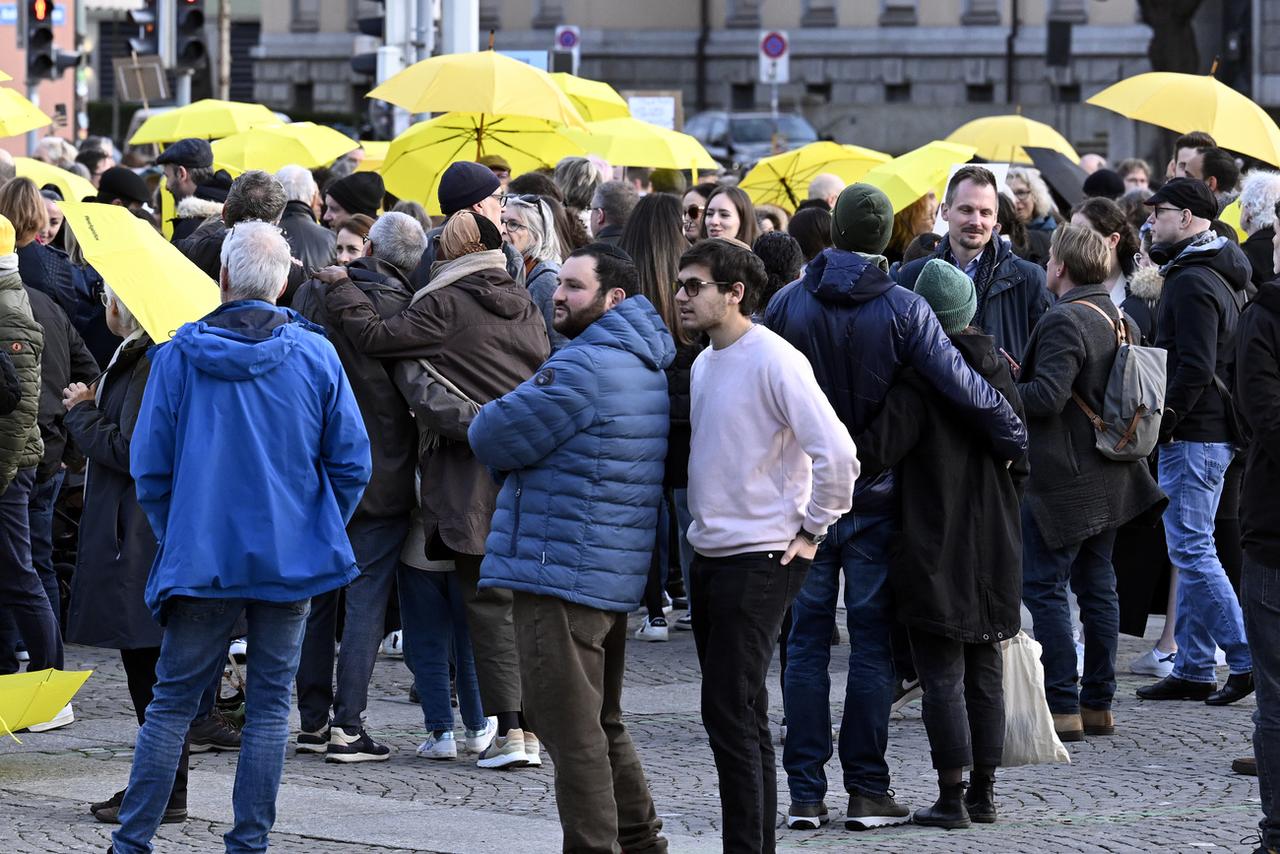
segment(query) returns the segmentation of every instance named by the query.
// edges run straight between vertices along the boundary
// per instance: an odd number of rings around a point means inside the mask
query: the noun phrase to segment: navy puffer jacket
[[[669,422],[669,404],[665,368],[674,360],[675,347],[670,333],[648,299],[638,295],[625,300],[552,355],[535,376],[506,395],[485,405],[470,426],[468,437],[477,459],[505,476],[487,541],[480,585],[547,595],[606,611],[629,612],[640,604],[650,564],[663,480]]]

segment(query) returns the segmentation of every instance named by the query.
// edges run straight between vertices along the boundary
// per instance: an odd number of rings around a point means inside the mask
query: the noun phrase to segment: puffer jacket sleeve
[[[506,395],[483,406],[468,430],[468,439],[478,461],[498,471],[512,471],[533,466],[593,422],[599,388],[595,367],[586,347],[569,347],[553,356],[534,376]]]
[[[12,361],[7,352],[0,351],[0,416],[8,415],[16,409],[21,399],[21,388],[17,374]]]

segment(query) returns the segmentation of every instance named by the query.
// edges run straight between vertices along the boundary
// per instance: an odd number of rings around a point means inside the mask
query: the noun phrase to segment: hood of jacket
[[[402,294],[407,297],[411,295],[412,289],[405,274],[393,265],[381,259],[371,256],[366,256],[354,260],[347,268],[349,278],[365,292],[384,289]]]
[[[604,314],[566,346],[604,346],[634,354],[649,368],[655,370],[664,369],[671,364],[675,356],[674,340],[654,307],[644,296],[637,295],[623,300],[618,306]]]
[[[1246,255],[1227,239],[1219,236],[1209,230],[1174,246],[1181,249],[1160,272],[1167,279],[1176,269],[1197,266],[1208,266],[1221,275],[1233,290],[1242,291],[1249,284],[1252,272]]]
[[[223,203],[204,199],[194,196],[190,196],[177,202],[175,210],[175,218],[183,219],[188,218],[203,220],[212,217],[221,217],[223,210]]]
[[[505,269],[487,268],[466,275],[448,287],[462,289],[489,313],[507,320],[521,317],[528,309],[528,295],[521,290]]]
[[[243,300],[224,304],[201,320],[184,325],[173,337],[171,344],[179,348],[200,371],[223,380],[234,381],[250,380],[268,373],[283,363],[303,335],[324,334],[322,328],[308,321],[295,311],[258,300]]]
[[[994,337],[986,334],[958,334],[948,337],[952,344],[961,354],[966,362],[985,379],[993,378],[1000,370],[1000,358],[995,349]]]
[[[866,303],[893,288],[895,283],[876,260],[860,254],[829,247],[807,264],[801,281],[802,286],[822,302],[848,305]]]
[[[1135,270],[1128,282],[1129,293],[1141,299],[1153,302],[1158,300],[1163,289],[1164,277],[1156,266],[1148,266]]]
[[[1256,304],[1276,314],[1280,314],[1280,279],[1265,283],[1259,287],[1256,294],[1251,301],[1251,304]]]

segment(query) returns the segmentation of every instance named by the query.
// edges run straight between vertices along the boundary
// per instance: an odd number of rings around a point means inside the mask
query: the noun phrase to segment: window
[[[731,89],[731,108],[735,110],[749,110],[754,108],[756,104],[755,97],[755,83],[733,83]]]
[[[321,0],[291,0],[291,12],[290,27],[293,32],[317,32],[320,27],[320,12]]]
[[[292,105],[294,109],[301,113],[310,113],[314,111],[314,84],[309,82],[293,84],[293,92]]]
[[[1082,94],[1080,83],[1066,83],[1054,87],[1054,97],[1056,102],[1063,103],[1080,103]]]
[[[970,84],[966,86],[966,100],[970,103],[994,103],[994,83]]]
[[[884,87],[885,97],[885,103],[903,103],[910,102],[911,98],[911,84],[908,82],[900,83],[886,83]]]
[[[832,83],[828,81],[820,83],[806,83],[805,90],[806,95],[812,99],[817,100],[823,103],[830,103],[832,98]]]

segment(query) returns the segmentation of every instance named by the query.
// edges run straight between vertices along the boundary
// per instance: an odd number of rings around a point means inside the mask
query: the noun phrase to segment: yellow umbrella
[[[364,149],[365,156],[355,171],[379,171],[384,163],[391,143],[387,141],[362,141],[359,146]]]
[[[552,79],[568,96],[583,118],[589,122],[599,121],[608,119],[629,117],[631,113],[628,104],[614,88],[606,83],[563,72],[551,73]]]
[[[9,81],[13,79],[11,75],[9,75],[3,71],[0,71],[0,82],[4,82]]]
[[[982,118],[969,122],[951,133],[945,141],[973,146],[978,155],[989,161],[1032,164],[1032,158],[1023,150],[1023,146],[1049,148],[1061,152],[1075,162],[1079,162],[1079,155],[1065,138],[1049,125],[1029,119],[1021,115],[1007,115]]]
[[[1120,81],[1088,99],[1087,103],[1107,109],[1133,119],[1184,133],[1194,130],[1204,131],[1212,135],[1219,146],[1280,166],[1280,128],[1264,110],[1246,96],[1220,82],[1212,75],[1197,75],[1168,72],[1148,72]]]
[[[1241,242],[1245,241],[1249,235],[1245,232],[1241,226],[1241,208],[1240,199],[1237,198],[1225,207],[1219,214],[1218,219],[1223,222],[1232,226],[1237,234]]]
[[[588,123],[586,130],[570,129],[564,133],[589,153],[595,154],[612,165],[671,169],[716,170],[720,165],[693,136],[674,131],[631,117],[624,117]]]
[[[861,181],[879,188],[888,196],[895,212],[903,210],[929,193],[946,180],[952,165],[966,162],[975,154],[974,146],[940,141],[933,141],[875,167],[862,176]]]
[[[88,670],[75,672],[49,669],[39,671],[18,673],[0,676],[0,730],[21,743],[13,733],[31,726],[51,721],[74,696],[93,671]]]
[[[57,187],[65,201],[78,202],[87,197],[96,196],[98,191],[90,182],[76,174],[51,164],[25,157],[14,157],[16,176],[29,178],[40,187],[51,184]]]
[[[186,138],[221,139],[255,127],[279,124],[280,119],[264,105],[209,99],[203,99],[186,106],[180,107],[149,117],[128,142],[133,145],[171,143]]]
[[[583,126],[583,119],[567,96],[544,71],[493,51],[439,55],[419,62],[398,73],[368,93],[366,97],[383,100],[414,113],[432,112],[439,113],[459,112],[535,118],[578,127]]]
[[[50,125],[53,121],[37,107],[15,89],[0,88],[0,137],[15,136]]]
[[[793,210],[807,197],[808,184],[819,174],[828,173],[836,175],[847,183],[858,181],[871,168],[890,159],[889,154],[853,145],[845,145],[821,140],[796,149],[759,160],[738,185],[757,204],[774,204]]]
[[[218,140],[211,145],[216,167],[242,172],[257,168],[273,173],[287,165],[297,165],[307,168],[323,166],[360,147],[358,142],[332,128],[310,122],[298,122],[255,128]]]
[[[130,310],[157,343],[169,340],[180,326],[203,317],[220,304],[218,286],[201,270],[153,228],[121,206],[87,203],[67,203],[60,206],[86,258]]]
[[[380,170],[388,190],[399,198],[413,200],[423,204],[432,215],[442,214],[438,200],[438,180],[449,164],[459,161],[473,161],[484,155],[499,154],[511,165],[513,175],[552,165],[564,157],[583,154],[581,147],[568,137],[564,129],[542,120],[510,116],[487,116],[479,114],[451,113],[414,125],[391,142],[386,158]]]

